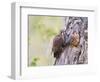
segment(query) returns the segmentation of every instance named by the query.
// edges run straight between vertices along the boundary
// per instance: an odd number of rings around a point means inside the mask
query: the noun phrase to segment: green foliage
[[[55,58],[51,57],[51,48],[52,44],[51,42],[54,36],[58,34],[63,25],[63,22],[62,17],[50,16],[29,16],[29,34],[28,38],[29,46],[29,58],[30,56],[29,61],[30,63],[29,64],[30,66],[34,66],[49,65],[53,65],[54,59]]]
[[[29,24],[31,29],[30,31],[34,32],[32,33],[37,33],[41,38],[43,40],[49,40],[58,33],[60,28],[61,28],[62,22],[61,21],[61,17],[57,17],[47,16],[29,16],[29,20],[30,20]]]
[[[32,62],[31,65],[32,66],[36,66],[36,62]]]
[[[36,66],[49,65],[53,65],[54,61],[54,60],[51,55],[46,56],[44,55],[34,55],[32,58],[32,60],[30,66]]]
[[[31,66],[36,66],[37,64],[37,60],[38,62],[39,58],[35,58],[37,57],[33,58],[32,63],[31,61]]]

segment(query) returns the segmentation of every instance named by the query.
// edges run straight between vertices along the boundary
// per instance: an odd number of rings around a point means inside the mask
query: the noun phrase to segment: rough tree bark
[[[87,64],[88,62],[88,56],[87,58],[88,52],[87,54],[88,46],[88,41],[87,43],[88,39],[88,30],[87,32],[88,28],[88,18],[86,17],[65,17],[65,27],[66,27],[64,31],[63,29],[63,33],[62,37],[64,37],[64,45],[66,46],[62,47],[61,45],[62,49],[62,52],[58,53],[55,53],[59,55],[59,57],[56,57],[55,64],[53,65],[58,65],[73,64]]]

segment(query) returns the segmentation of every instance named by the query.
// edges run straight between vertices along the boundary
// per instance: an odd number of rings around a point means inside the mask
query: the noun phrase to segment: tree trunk
[[[60,54],[59,58],[56,58],[55,63],[55,65],[59,65],[72,64],[87,64],[88,62],[87,53],[88,55],[87,51],[88,47],[88,41],[87,43],[88,39],[88,30],[87,32],[88,25],[88,21],[87,17],[66,17],[65,20],[65,25],[66,27],[64,31],[64,35],[62,36],[64,36],[64,40],[66,45],[62,52]]]

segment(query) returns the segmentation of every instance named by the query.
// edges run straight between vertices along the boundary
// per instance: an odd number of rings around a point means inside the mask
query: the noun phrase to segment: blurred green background
[[[50,16],[34,16],[30,15],[29,17],[28,15],[29,29],[28,27],[29,31],[28,40],[29,51],[28,56],[29,56],[28,63],[29,66],[42,66],[49,65],[53,65],[55,59],[54,58],[51,54],[52,46],[52,41],[55,35],[57,35],[62,27],[64,27],[64,17]]]

